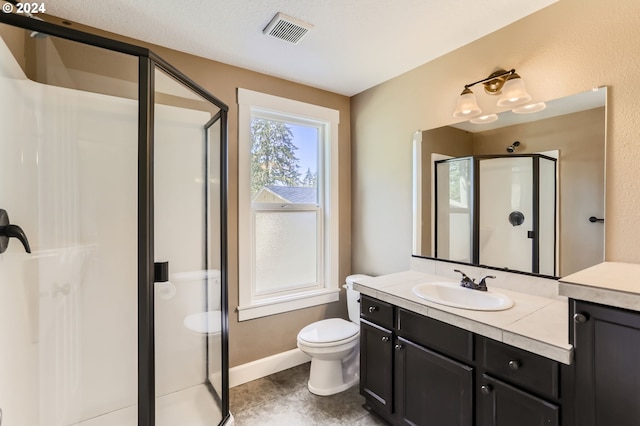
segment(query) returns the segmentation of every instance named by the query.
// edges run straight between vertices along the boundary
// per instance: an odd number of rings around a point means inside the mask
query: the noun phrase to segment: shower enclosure
[[[13,14],[0,14],[0,422],[1,426],[91,426],[216,425],[232,422],[228,407],[226,206],[227,106],[147,49]]]
[[[542,154],[513,154],[509,155],[474,156],[448,159],[435,162],[435,222],[434,239],[435,257],[478,265],[499,265],[508,269],[551,276],[557,275],[556,201],[557,197],[556,159]]]

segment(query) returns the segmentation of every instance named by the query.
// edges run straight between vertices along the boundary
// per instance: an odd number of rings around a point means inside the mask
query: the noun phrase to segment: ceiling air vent
[[[268,25],[267,25],[263,31],[264,34],[292,43],[297,44],[314,26],[281,13],[277,13]]]

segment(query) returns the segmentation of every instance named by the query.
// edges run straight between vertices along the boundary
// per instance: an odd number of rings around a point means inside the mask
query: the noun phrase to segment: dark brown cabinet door
[[[473,368],[452,360],[406,340],[398,338],[395,345],[396,355],[396,382],[397,418],[400,424],[423,426],[473,426]]]
[[[640,369],[637,365],[640,361],[640,314],[634,312],[592,304],[587,302],[575,302],[573,309],[573,344],[575,348],[575,369],[576,425],[585,426],[640,426]]]
[[[559,426],[560,410],[558,406],[536,397],[528,393],[485,375],[483,375],[479,388],[477,403],[479,410],[478,426]]]
[[[392,332],[365,321],[361,319],[361,331],[360,392],[376,412],[389,416],[393,413],[393,337]]]

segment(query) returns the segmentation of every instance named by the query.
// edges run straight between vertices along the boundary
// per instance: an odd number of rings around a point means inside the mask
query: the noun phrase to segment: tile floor
[[[306,385],[308,379],[310,364],[307,363],[230,389],[230,410],[234,417],[236,426],[267,426],[271,425],[320,426],[346,425],[353,426],[379,426],[386,425],[382,421],[367,412],[362,406],[364,399],[359,393],[357,385],[339,394],[321,397],[309,392]]]

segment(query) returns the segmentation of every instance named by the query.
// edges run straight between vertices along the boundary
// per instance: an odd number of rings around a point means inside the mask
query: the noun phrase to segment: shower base
[[[204,426],[217,425],[222,417],[220,410],[203,384],[189,388],[160,397],[156,400],[156,426]],[[137,406],[131,406],[112,412],[78,423],[72,426],[137,426]],[[232,425],[233,421],[226,423]]]

